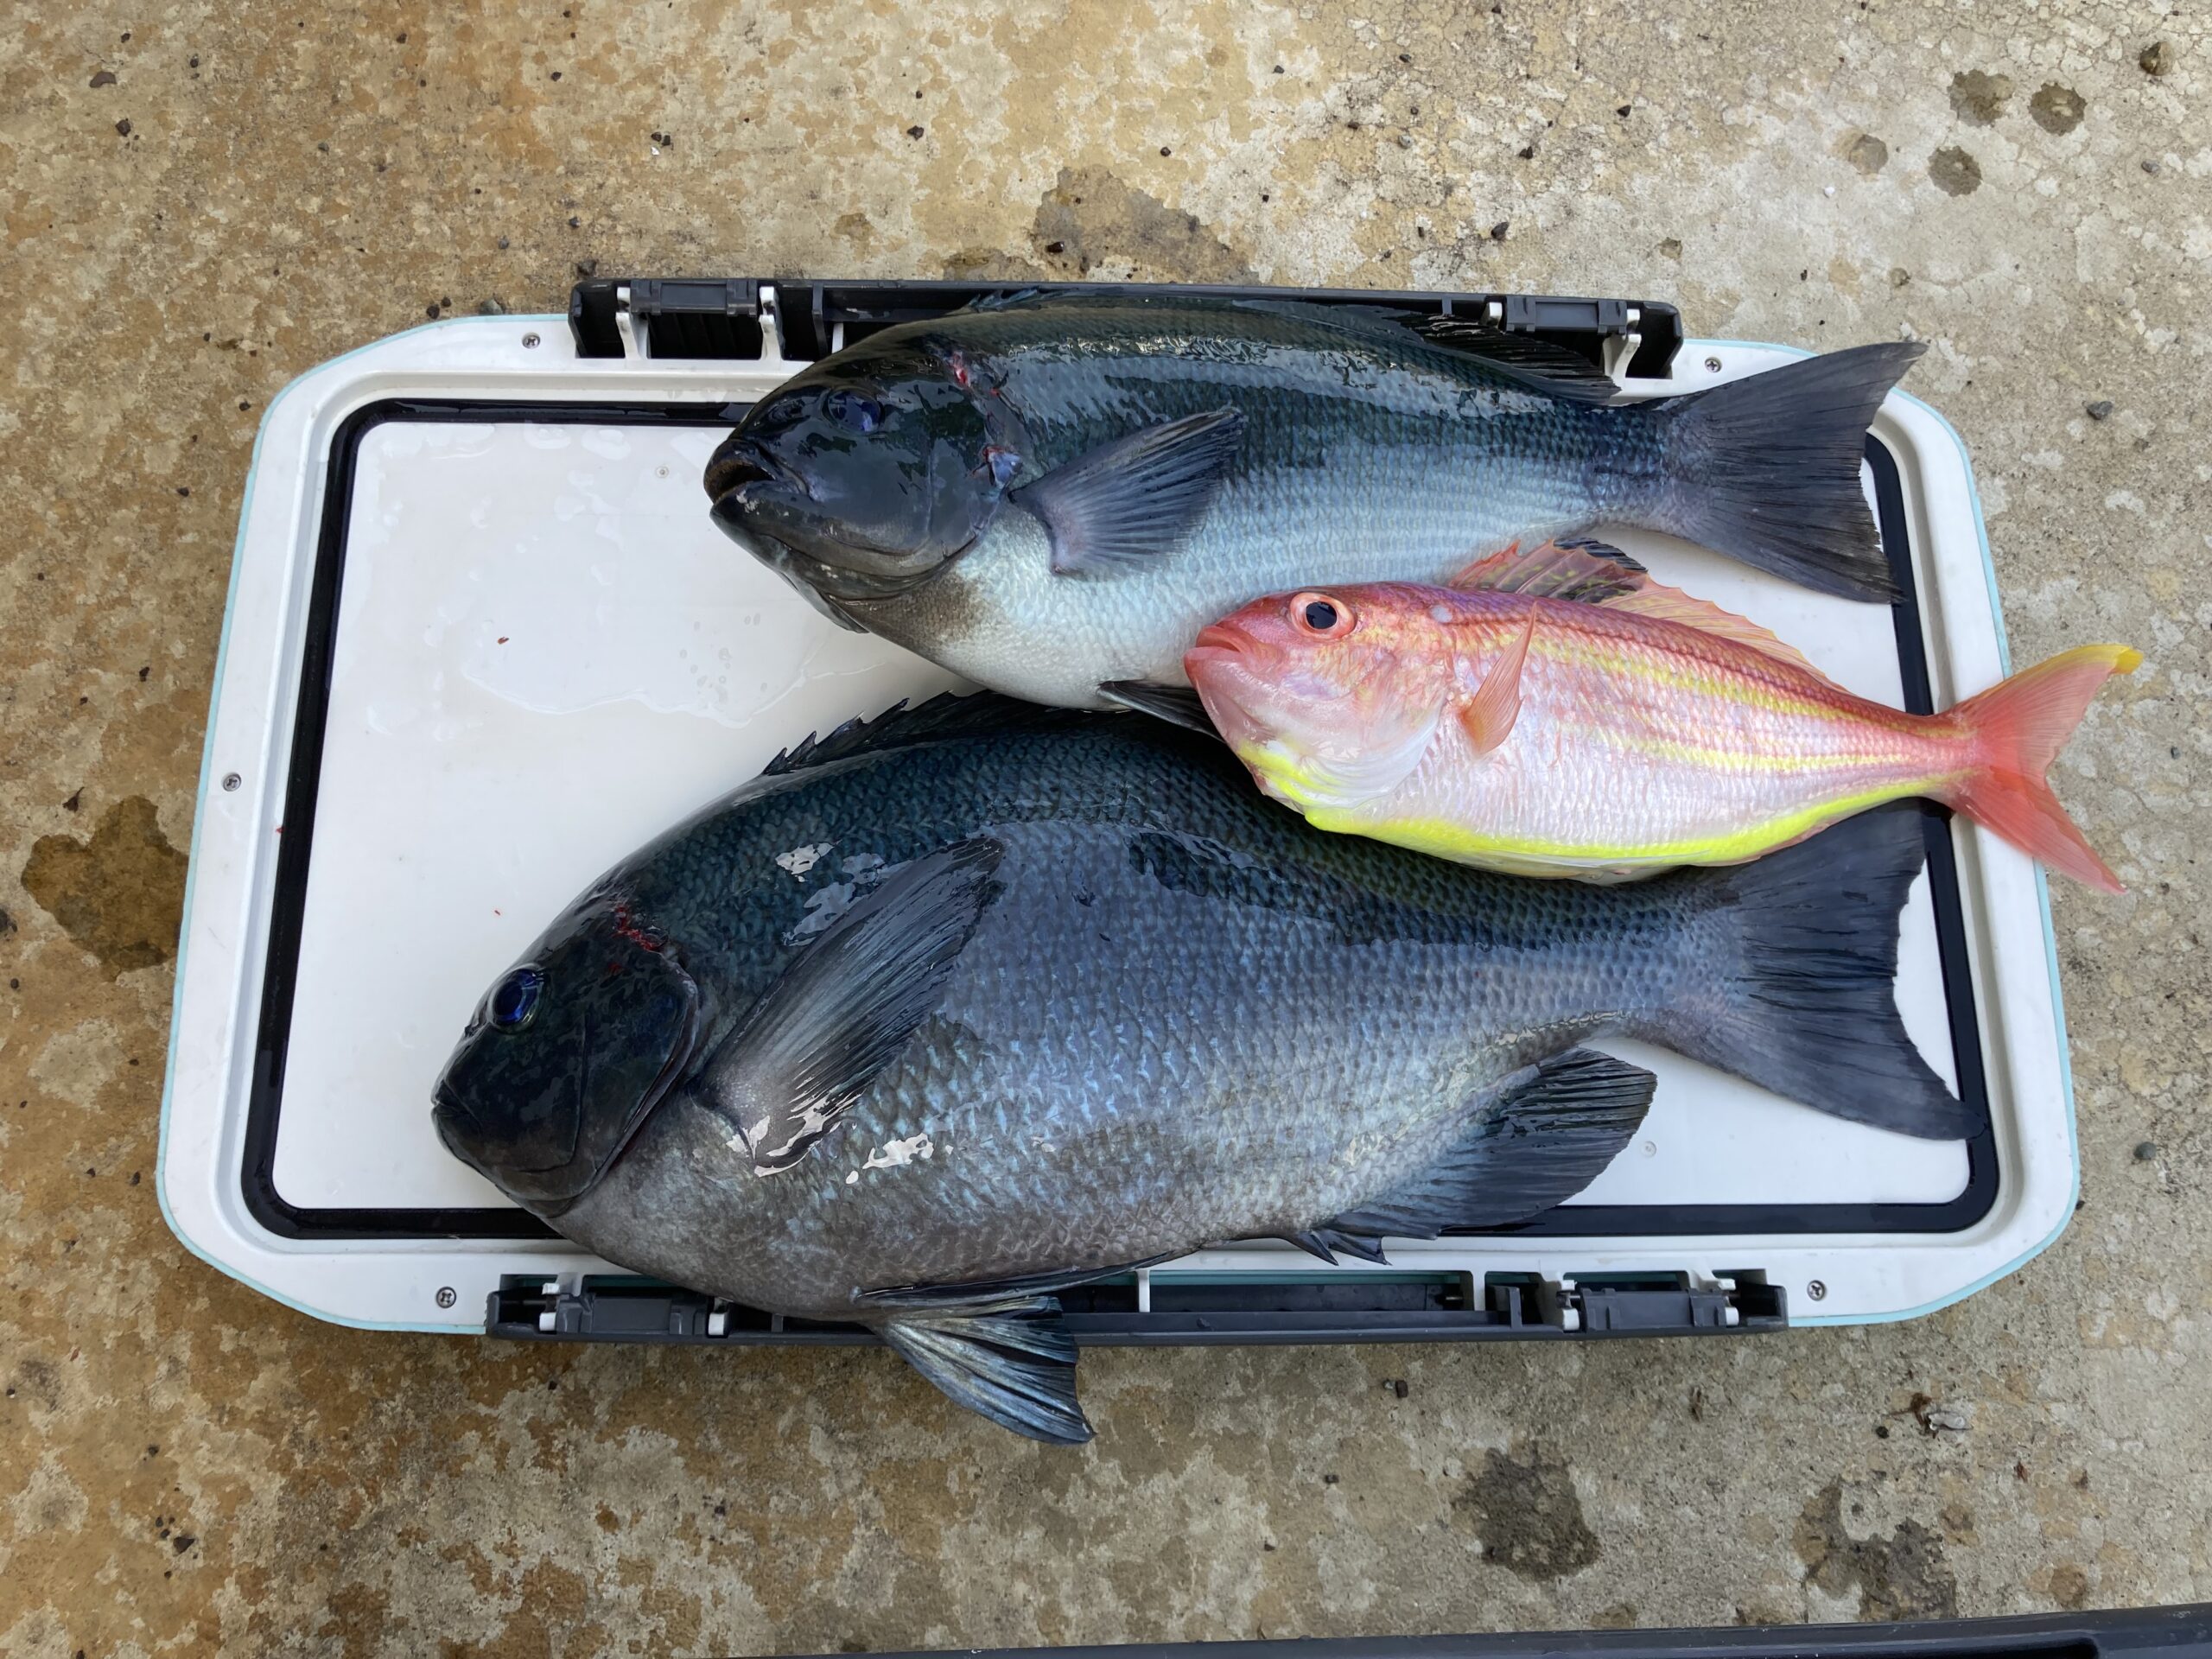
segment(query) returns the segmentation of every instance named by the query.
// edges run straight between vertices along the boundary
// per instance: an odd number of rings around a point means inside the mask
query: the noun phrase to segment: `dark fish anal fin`
[[[1101,696],[1128,709],[1148,715],[1214,739],[1219,736],[1205,713],[1196,690],[1187,686],[1165,686],[1135,680],[1102,683],[1096,689]]]
[[[1355,1211],[1334,1217],[1316,1231],[1338,1249],[1349,1247],[1335,1237],[1432,1239],[1446,1230],[1499,1226],[1529,1218],[1572,1198],[1590,1184],[1633,1137],[1647,1112],[1657,1081],[1652,1073],[1593,1050],[1577,1047],[1509,1078],[1500,1098],[1476,1114],[1470,1135],[1408,1186]]]
[[[879,1325],[884,1339],[953,1402],[1017,1433],[1047,1444],[1078,1445],[1090,1441],[1093,1432],[1077,1402],[1075,1387],[1077,1348],[1061,1319],[1058,1303],[1050,1297],[1034,1296],[900,1313]]]
[[[949,971],[997,890],[993,876],[1003,849],[989,836],[977,836],[900,867],[796,957],[724,1041],[700,1077],[699,1096],[742,1137],[756,1174],[771,1175],[790,1168],[827,1132],[935,1007]]]
[[[1239,410],[1224,407],[1142,429],[1100,447],[1010,493],[1008,499],[1042,520],[1050,536],[1053,571],[1065,575],[1107,574],[1172,551],[1180,546],[1209,510],[1242,440],[1246,420]]]

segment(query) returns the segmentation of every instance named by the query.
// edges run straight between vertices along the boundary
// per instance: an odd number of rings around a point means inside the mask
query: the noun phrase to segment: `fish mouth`
[[[747,486],[774,481],[791,483],[772,459],[751,440],[741,435],[734,435],[721,444],[709,460],[702,475],[702,484],[709,500],[719,505]]]
[[[1211,624],[1201,629],[1185,658],[1186,671],[1193,665],[1205,666],[1227,662],[1248,655],[1247,641],[1242,634],[1220,624]]]

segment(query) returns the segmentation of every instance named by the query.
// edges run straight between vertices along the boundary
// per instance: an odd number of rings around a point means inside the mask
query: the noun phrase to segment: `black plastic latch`
[[[1765,1283],[1762,1274],[1726,1274],[1702,1285],[1685,1274],[1637,1275],[1619,1279],[1597,1277],[1560,1280],[1556,1294],[1568,1326],[1589,1335],[1671,1334],[1713,1331],[1780,1328],[1787,1325],[1784,1288]]]
[[[1622,336],[1630,332],[1629,302],[1619,299],[1595,299],[1510,295],[1504,296],[1503,326],[1510,332],[1607,338]]]
[[[570,295],[569,320],[580,357],[619,358],[626,355],[619,318],[626,312],[646,356],[696,359],[757,359],[763,354],[759,281],[755,279],[601,279],[577,283]]]

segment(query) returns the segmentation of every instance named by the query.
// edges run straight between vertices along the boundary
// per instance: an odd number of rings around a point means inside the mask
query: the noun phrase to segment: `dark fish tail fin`
[[[1861,814],[1804,842],[1748,865],[1660,878],[1700,886],[1708,904],[1666,1007],[1630,1025],[1635,1033],[1840,1118],[1928,1139],[1964,1139],[1982,1128],[1981,1116],[1956,1099],[1917,1051],[1904,1027],[1894,996],[1901,910],[1924,858],[1925,808],[1906,803]]]
[[[1860,486],[1860,470],[1869,425],[1884,398],[1923,349],[1921,342],[1903,341],[1859,346],[1817,356],[1711,389],[1643,406],[1660,428],[1662,479],[1639,519],[1816,591],[1861,600],[1892,601],[1897,593]]]

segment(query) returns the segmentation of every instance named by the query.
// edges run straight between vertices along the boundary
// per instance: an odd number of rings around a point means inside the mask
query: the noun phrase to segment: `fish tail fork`
[[[2099,644],[2077,646],[1960,703],[1949,717],[1964,728],[1973,769],[1937,791],[1938,798],[2051,868],[2100,891],[2118,894],[2125,889],[2070,819],[2045,779],[2050,765],[2082,721],[2093,698],[2109,676],[2131,673],[2142,663],[2141,653],[2123,645]]]
[[[1690,931],[1664,1007],[1630,1024],[1630,1032],[1834,1116],[1929,1140],[1967,1138],[1984,1127],[1981,1114],[1959,1102],[1917,1051],[1904,1027],[1895,997],[1900,912],[1923,860],[1930,813],[1916,804],[1901,803],[1861,814],[1802,843],[1748,865],[1660,877],[1691,887],[1700,920]]]

